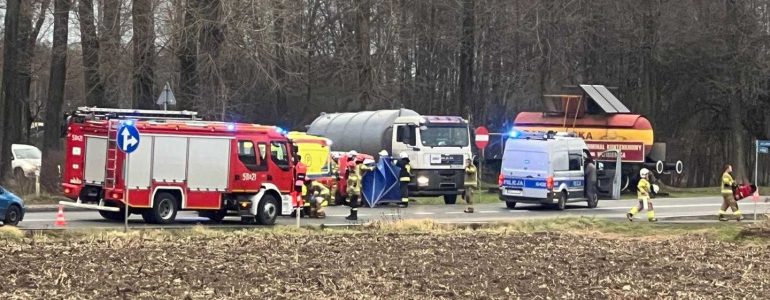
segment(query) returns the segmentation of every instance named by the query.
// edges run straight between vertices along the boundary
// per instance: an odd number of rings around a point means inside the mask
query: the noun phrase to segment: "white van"
[[[584,192],[585,183],[584,160],[589,152],[584,140],[571,134],[550,132],[548,133],[528,133],[514,134],[506,141],[499,180],[500,200],[505,201],[508,208],[514,208],[517,203],[534,203],[548,205],[556,204],[558,210],[563,210],[568,202],[587,201],[589,208],[595,208],[598,204],[597,188],[589,198]]]

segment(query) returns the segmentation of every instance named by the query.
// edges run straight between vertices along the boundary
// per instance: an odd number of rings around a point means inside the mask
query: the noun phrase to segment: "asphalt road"
[[[344,220],[348,213],[348,207],[326,207],[327,219],[313,219],[303,218],[300,224],[311,225],[325,225],[329,226],[358,224],[375,220],[432,219],[442,223],[476,223],[571,216],[580,216],[613,219],[624,219],[629,208],[636,204],[637,200],[602,200],[596,209],[589,209],[582,203],[576,203],[568,206],[567,210],[561,211],[537,205],[520,204],[513,210],[507,209],[503,203],[481,204],[475,206],[475,213],[469,214],[463,212],[465,204],[449,205],[411,205],[407,208],[400,208],[393,206],[360,209],[358,222]],[[700,197],[696,198],[669,198],[655,199],[656,218],[663,219],[691,217],[712,215],[716,220],[716,214],[721,204],[721,197]],[[65,207],[65,218],[67,222],[67,228],[103,228],[122,227],[123,223],[104,220],[96,211],[72,211],[68,212]],[[227,217],[222,224],[211,223],[205,218],[198,217],[196,212],[180,212],[177,216],[177,222],[168,228],[191,226],[199,223],[219,227],[242,227],[239,217]],[[52,228],[56,219],[56,212],[29,212],[18,226],[23,229],[41,229]],[[755,204],[748,199],[739,202],[740,208],[748,220],[752,220]],[[158,226],[145,224],[139,215],[132,215],[129,219],[129,226],[137,228]],[[757,202],[757,214],[770,213],[770,203]],[[277,224],[288,225],[296,224],[296,219],[289,217],[279,217]],[[646,223],[646,214],[640,213],[637,217],[637,221]]]

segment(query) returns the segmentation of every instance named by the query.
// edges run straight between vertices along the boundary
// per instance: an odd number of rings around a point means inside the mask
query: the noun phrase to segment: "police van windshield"
[[[434,147],[467,147],[469,144],[469,139],[468,128],[465,126],[429,126],[427,127],[423,127],[420,131],[420,135],[423,146]]]
[[[516,150],[506,150],[502,163],[503,170],[518,170],[541,171],[548,171],[548,167],[549,157],[547,153],[539,152]]]

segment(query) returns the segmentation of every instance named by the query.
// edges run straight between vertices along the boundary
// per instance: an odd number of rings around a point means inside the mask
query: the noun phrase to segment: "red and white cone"
[[[58,211],[56,220],[54,225],[57,227],[62,227],[66,226],[66,221],[64,215],[63,206],[61,205],[59,205],[59,209]]]

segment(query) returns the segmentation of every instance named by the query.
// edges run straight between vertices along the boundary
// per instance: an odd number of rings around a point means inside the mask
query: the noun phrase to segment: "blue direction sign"
[[[121,122],[118,128],[117,143],[119,150],[125,153],[129,154],[133,152],[138,148],[140,140],[140,134],[133,121],[131,120],[126,120]]]
[[[763,154],[770,154],[770,140],[757,140],[756,143],[757,148],[757,152]]]

